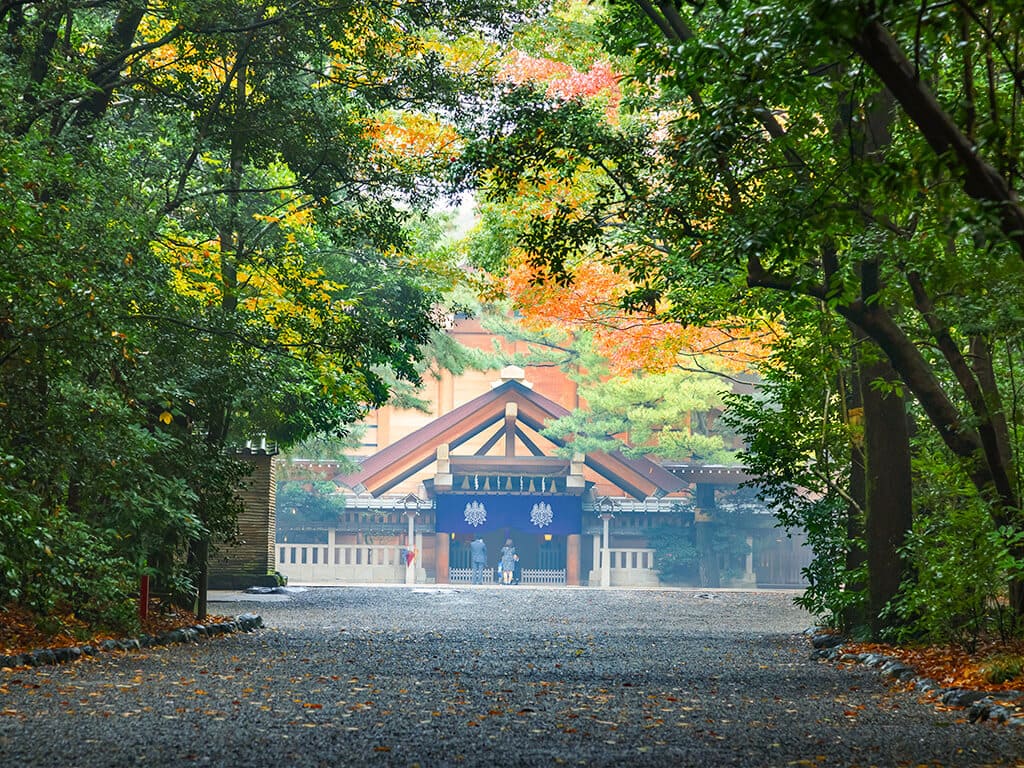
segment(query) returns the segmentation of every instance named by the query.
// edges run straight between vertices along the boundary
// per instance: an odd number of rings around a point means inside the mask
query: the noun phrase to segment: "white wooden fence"
[[[403,556],[406,547],[399,545],[291,544],[277,543],[276,569],[295,583],[334,583],[339,582],[362,583],[400,583],[406,581],[406,566]],[[417,582],[422,583],[426,578],[417,573]]]
[[[566,585],[566,569],[529,569],[523,568],[521,572],[521,584],[546,585]],[[472,568],[449,568],[449,582],[453,584],[472,584]],[[490,568],[484,570],[484,584],[500,584],[501,580],[497,568]]]
[[[611,586],[654,586],[660,583],[655,566],[655,550],[651,548],[608,548],[609,557],[610,579]],[[601,581],[601,573],[604,551],[596,546],[594,556],[595,565],[589,576],[590,585],[599,585]]]

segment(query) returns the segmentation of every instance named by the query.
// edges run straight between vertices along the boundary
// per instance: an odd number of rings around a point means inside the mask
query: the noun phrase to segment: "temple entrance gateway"
[[[487,546],[489,572],[493,578],[489,581],[497,582],[496,570],[501,548],[506,538],[512,538],[519,556],[522,570],[521,584],[566,585],[566,559],[567,537],[553,534],[538,534],[514,529],[507,532],[493,532],[481,535]],[[452,534],[448,536],[451,542],[449,553],[449,583],[456,584],[471,583],[471,565],[469,545],[475,534]]]
[[[581,530],[582,505],[580,496],[526,493],[513,491],[507,494],[493,493],[439,493],[435,498],[435,527],[440,532],[446,532],[459,546],[450,548],[448,581],[452,583],[468,582],[468,545],[462,546],[478,534],[483,536],[488,548],[489,566],[493,569],[504,541],[511,537],[517,549],[522,573],[520,584],[567,584],[566,545],[568,535],[579,535]],[[507,478],[506,487],[514,487],[514,480]],[[526,485],[523,478],[519,477],[520,486]]]

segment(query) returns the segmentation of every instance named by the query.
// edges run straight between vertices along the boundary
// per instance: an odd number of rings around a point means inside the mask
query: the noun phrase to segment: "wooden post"
[[[566,584],[572,586],[579,586],[581,565],[580,561],[581,545],[581,534],[569,534],[566,538]]]
[[[450,544],[449,533],[439,532],[435,534],[436,548],[436,569],[435,582],[439,584],[445,584],[449,583],[449,562]]]
[[[140,580],[139,605],[139,618],[143,621],[147,619],[148,615],[150,584],[148,575],[141,575]]]
[[[611,576],[610,571],[611,564],[610,559],[610,521],[614,515],[608,513],[603,513],[601,517],[603,525],[602,530],[601,587],[610,587]]]

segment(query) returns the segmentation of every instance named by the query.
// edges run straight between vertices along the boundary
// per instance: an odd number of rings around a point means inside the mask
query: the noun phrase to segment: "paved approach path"
[[[214,604],[220,613],[259,612],[269,628],[185,645],[106,655],[69,666],[0,672],[0,767],[97,768],[101,766],[486,766],[490,768],[566,765],[645,766],[934,766],[1024,765],[1024,732],[988,724],[970,725],[917,700],[916,695],[888,689],[874,670],[840,668],[810,660],[810,645],[800,633],[810,622],[785,593],[520,588],[347,588],[306,590],[279,602]]]

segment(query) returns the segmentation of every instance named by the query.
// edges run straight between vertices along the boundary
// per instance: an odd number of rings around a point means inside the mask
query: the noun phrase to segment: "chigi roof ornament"
[[[510,381],[514,381],[529,389],[533,389],[534,384],[525,380],[525,369],[515,365],[507,365],[501,369],[499,376],[499,380],[491,384],[492,389],[496,388]]]

